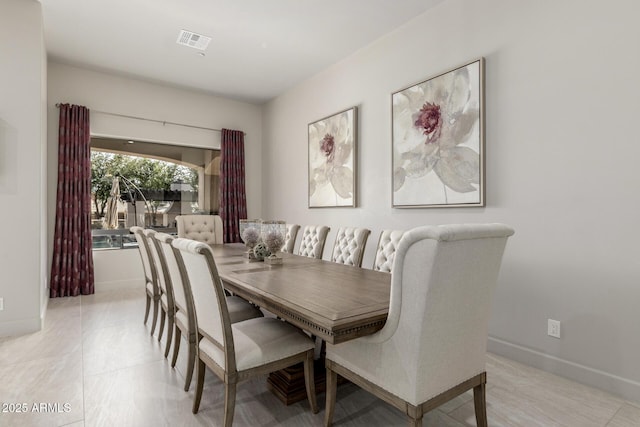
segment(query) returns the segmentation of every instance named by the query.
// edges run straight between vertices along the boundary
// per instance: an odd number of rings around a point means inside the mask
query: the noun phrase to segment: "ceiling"
[[[45,41],[49,58],[54,61],[202,91],[212,94],[259,104],[265,102],[369,44],[444,0],[108,0],[40,0],[43,11]],[[211,37],[211,42],[202,57],[196,49],[177,44],[178,33],[183,29]]]

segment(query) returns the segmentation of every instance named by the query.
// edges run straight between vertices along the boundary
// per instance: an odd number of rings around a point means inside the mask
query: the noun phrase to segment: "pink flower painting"
[[[393,152],[393,206],[402,207],[484,206],[483,185],[483,133],[481,116],[482,96],[482,59],[468,64],[393,94],[392,98]]]
[[[356,107],[347,110],[317,121],[310,124],[308,129],[309,141],[309,207],[355,206],[355,175]]]

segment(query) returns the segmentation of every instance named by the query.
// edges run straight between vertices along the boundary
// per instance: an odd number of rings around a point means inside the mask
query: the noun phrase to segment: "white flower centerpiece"
[[[286,225],[285,221],[262,221],[261,236],[263,242],[271,254],[264,259],[265,263],[270,264],[282,264],[282,256],[277,254],[282,248],[284,246],[286,234]]]
[[[247,258],[251,261],[259,261],[254,254],[254,247],[260,242],[261,234],[261,220],[257,219],[240,219],[239,226],[240,235],[247,248],[247,250],[243,256]]]

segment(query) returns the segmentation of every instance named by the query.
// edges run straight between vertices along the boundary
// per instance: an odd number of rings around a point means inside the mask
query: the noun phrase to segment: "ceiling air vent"
[[[177,39],[177,43],[181,45],[187,46],[201,50],[205,50],[212,38],[207,36],[202,35],[189,31],[185,30],[181,30]]]

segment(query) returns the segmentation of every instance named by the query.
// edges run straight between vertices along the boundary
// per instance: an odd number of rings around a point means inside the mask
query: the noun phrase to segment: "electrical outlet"
[[[559,338],[561,337],[561,325],[560,321],[555,320],[551,319],[548,319],[548,335],[552,337]]]
[[[4,308],[4,305],[3,298],[0,298],[0,310],[1,312]]]

